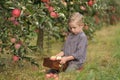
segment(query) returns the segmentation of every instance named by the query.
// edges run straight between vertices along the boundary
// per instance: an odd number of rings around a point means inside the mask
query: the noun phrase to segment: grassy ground
[[[96,32],[96,35],[94,39],[95,40],[89,41],[88,49],[87,58],[86,64],[85,62],[83,69],[80,71],[78,71],[70,73],[60,73],[60,80],[120,80],[120,52],[120,35],[119,37],[120,31],[120,24],[113,26],[105,27],[99,31]],[[12,60],[8,58],[6,61],[1,54],[2,59],[0,60],[9,63],[3,67],[0,66],[0,80],[45,80],[44,77],[44,69],[45,69],[42,65],[42,59],[45,56],[37,54],[34,56],[37,62],[38,62],[40,66],[38,67],[32,65],[28,62],[26,60],[18,62],[19,63],[12,62]],[[59,52],[61,47],[61,43],[59,42],[55,42],[58,44],[53,44],[52,50],[51,53],[53,54],[46,53],[47,56],[49,56]],[[12,56],[8,56],[8,54],[3,55],[6,57],[10,57]]]
[[[119,73],[120,69],[120,52],[119,54],[120,50],[120,35],[119,37],[120,32],[120,28],[119,26],[120,24],[119,24],[115,26],[112,26],[106,27],[101,30],[97,32],[96,31],[96,36],[94,40],[90,42],[89,43],[88,50],[87,61],[85,65],[85,69],[83,73],[81,71],[80,75],[82,76],[79,76],[77,80],[120,80],[120,76],[119,78],[120,72]]]

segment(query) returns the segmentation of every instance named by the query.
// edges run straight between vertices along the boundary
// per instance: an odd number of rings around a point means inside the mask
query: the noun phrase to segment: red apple
[[[13,43],[17,42],[16,41],[16,38],[12,38],[9,40]]]
[[[12,12],[12,16],[15,17],[19,17],[21,13],[21,10],[19,9],[13,9]]]
[[[21,44],[17,43],[15,45],[15,49],[19,49],[21,46]]]
[[[50,12],[50,16],[53,18],[58,18],[58,13],[54,12]]]
[[[54,11],[54,7],[50,6],[49,5],[48,10],[49,12],[53,12]]]
[[[42,2],[49,3],[51,1],[49,0],[41,0]]]
[[[89,0],[88,3],[89,6],[92,6],[93,5],[93,1],[91,0]]]
[[[19,59],[19,57],[14,55],[13,57],[13,61],[18,61]]]

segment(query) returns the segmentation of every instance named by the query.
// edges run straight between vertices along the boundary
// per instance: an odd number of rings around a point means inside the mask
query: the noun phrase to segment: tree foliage
[[[6,52],[20,57],[21,59],[25,57],[26,54],[31,53],[31,51],[36,50],[37,46],[39,46],[39,48],[43,49],[44,37],[48,37],[48,41],[52,38],[60,39],[61,37],[62,39],[69,30],[68,29],[67,21],[68,22],[69,15],[74,12],[79,12],[84,15],[85,19],[84,18],[85,25],[84,30],[90,39],[94,36],[94,32],[98,29],[100,28],[103,23],[108,24],[115,24],[118,19],[119,21],[119,4],[115,1],[109,0],[105,1],[107,0],[16,0],[3,0],[5,1],[0,1],[0,26],[0,51],[1,53],[5,53]],[[36,45],[31,42],[37,35],[38,39],[36,43],[38,44]],[[16,9],[21,11],[15,12],[12,11]],[[19,16],[18,12],[19,13],[21,14]],[[17,16],[14,15],[16,15],[17,13]]]

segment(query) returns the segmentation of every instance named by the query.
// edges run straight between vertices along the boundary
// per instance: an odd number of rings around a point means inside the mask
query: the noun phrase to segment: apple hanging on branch
[[[93,0],[89,0],[87,4],[89,5],[87,6],[93,6],[94,2]]]
[[[11,43],[15,43],[16,42],[16,38],[12,38],[10,39]]]
[[[59,17],[58,13],[53,11],[54,12],[50,12],[50,16],[53,18],[58,18]]]
[[[14,62],[15,60],[15,62],[19,60],[19,56],[14,55],[12,58]]]
[[[40,0],[45,3],[49,3],[51,1],[49,0]]]
[[[15,17],[19,17],[21,13],[21,10],[16,8],[17,9],[13,9],[12,12],[12,16]]]
[[[21,46],[21,44],[17,43],[13,46],[15,46],[15,49],[19,49]]]

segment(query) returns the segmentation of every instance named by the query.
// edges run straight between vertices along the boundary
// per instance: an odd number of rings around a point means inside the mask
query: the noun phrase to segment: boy
[[[62,51],[56,55],[56,57],[59,56],[61,56],[61,59],[60,64],[66,64],[64,63],[68,62],[68,66],[66,70],[64,71],[67,72],[72,71],[80,69],[80,68],[85,61],[86,56],[87,44],[87,37],[83,31],[84,24],[83,21],[83,17],[80,13],[77,12],[73,13],[70,17],[70,18],[68,22],[69,28],[71,33],[69,34],[64,44]],[[48,71],[47,75],[53,73],[55,76],[58,71],[56,70],[54,70],[50,69],[52,70]],[[55,77],[55,80],[58,80],[58,77]],[[53,57],[52,55],[51,59]]]

